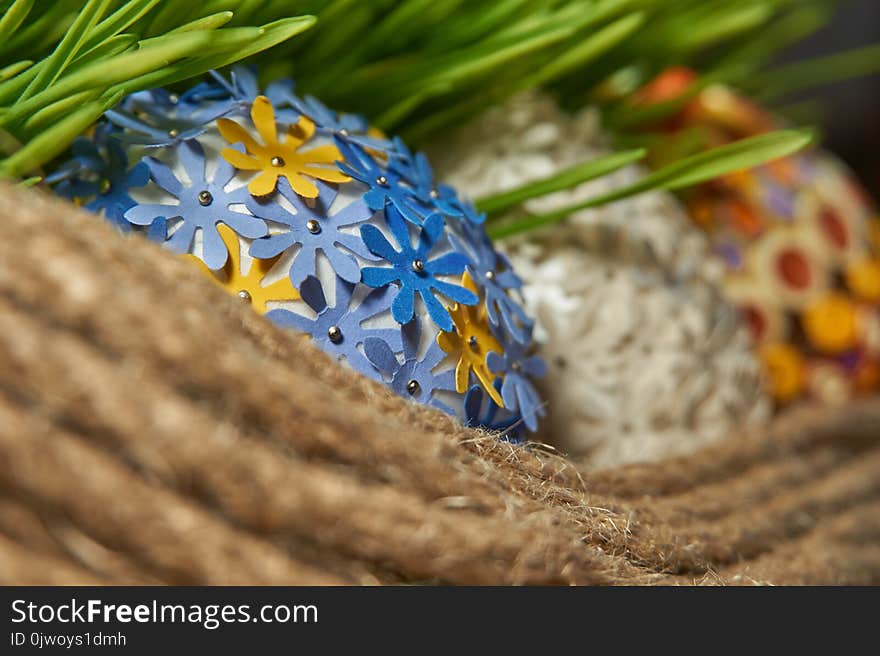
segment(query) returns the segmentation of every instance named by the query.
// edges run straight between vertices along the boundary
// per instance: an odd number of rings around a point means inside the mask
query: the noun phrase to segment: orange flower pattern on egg
[[[694,221],[706,230],[729,269],[725,286],[729,297],[741,307],[764,365],[769,387],[780,405],[806,396],[832,402],[880,389],[880,349],[874,343],[880,319],[880,222],[866,194],[837,160],[817,148],[746,171],[738,172],[685,192],[684,198]],[[758,105],[717,84],[696,93],[676,115],[651,128],[671,132],[698,128],[705,136],[704,149],[782,127],[780,122]],[[671,100],[689,92],[697,77],[693,72],[680,68],[667,71],[637,94],[637,103],[652,104]],[[661,152],[654,163],[664,161]]]

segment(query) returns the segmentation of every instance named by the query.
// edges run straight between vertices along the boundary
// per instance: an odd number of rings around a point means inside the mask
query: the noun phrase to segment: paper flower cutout
[[[428,159],[423,153],[412,154],[406,145],[399,137],[394,137],[394,148],[388,170],[410,185],[412,189],[404,192],[413,196],[418,202],[418,208],[430,211],[431,207],[448,217],[461,218],[478,225],[484,223],[486,218],[485,213],[478,213],[472,203],[459,198],[454,188],[444,184],[435,185],[433,171]]]
[[[154,88],[156,89],[143,90],[134,92],[124,97],[117,107],[127,112],[139,111],[141,107],[149,106],[157,110],[174,111],[178,109],[179,97],[163,88]]]
[[[802,318],[803,328],[808,339],[819,352],[831,355],[839,355],[858,346],[859,332],[856,304],[845,293],[833,292],[805,305]]]
[[[805,389],[807,382],[807,368],[802,354],[792,346],[783,342],[776,342],[763,345],[758,352],[765,369],[772,395],[778,401],[782,403],[788,402],[796,397]]]
[[[146,236],[148,240],[161,244],[165,242],[168,236],[167,221],[164,217],[158,217],[146,228]],[[195,258],[202,264],[203,264],[199,258]]]
[[[511,411],[518,411],[529,430],[536,431],[538,424],[538,417],[545,414],[539,395],[530,379],[543,377],[546,373],[546,364],[539,356],[527,354],[525,345],[515,340],[509,340],[504,345],[505,353],[489,352],[486,358],[486,363],[491,372],[503,376],[503,382],[501,386],[501,395],[505,408]]]
[[[409,222],[415,225],[421,225],[425,216],[430,213],[430,209],[421,204],[414,194],[414,190],[401,184],[400,175],[392,168],[386,169],[359,146],[341,139],[337,136],[335,140],[344,158],[338,165],[340,170],[352,178],[368,186],[369,190],[364,195],[364,199],[369,207],[374,210],[382,210],[388,205],[392,207]]]
[[[276,90],[278,102],[282,102],[290,106],[300,114],[309,118],[315,123],[318,133],[328,136],[334,136],[347,143],[356,144],[362,148],[380,151],[387,151],[393,147],[391,141],[368,135],[370,127],[366,119],[360,115],[335,112],[312,96],[299,97],[294,94],[292,87]],[[278,106],[275,98],[269,96],[274,106]]]
[[[448,311],[454,326],[438,335],[437,342],[446,353],[457,356],[458,360],[455,371],[456,389],[458,393],[465,393],[469,386],[471,370],[492,399],[500,406],[504,406],[501,394],[495,389],[494,382],[495,377],[489,369],[486,360],[487,356],[490,352],[503,353],[504,349],[489,329],[485,306],[472,307],[458,303]],[[466,272],[462,277],[463,286],[476,296],[477,288]]]
[[[388,169],[412,186],[412,194],[426,205],[431,205],[439,194],[435,187],[432,168],[426,156],[420,152],[413,156],[407,146],[398,136],[393,140],[394,151],[389,163]]]
[[[226,148],[221,153],[224,159],[241,171],[261,171],[248,185],[249,191],[256,196],[265,196],[274,191],[279,177],[286,177],[295,192],[307,198],[316,198],[319,191],[310,178],[332,182],[345,182],[350,178],[335,168],[330,168],[322,165],[332,164],[342,158],[339,149],[329,144],[302,151],[301,147],[311,139],[315,131],[315,124],[307,117],[300,117],[296,125],[289,128],[286,139],[279,142],[273,107],[266,96],[259,96],[254,100],[251,110],[251,118],[264,144],[258,143],[240,124],[223,117],[216,122],[222,136],[232,143],[243,143],[250,155],[233,148]]]
[[[369,337],[364,340],[364,351],[367,358],[385,378],[390,378],[389,387],[399,395],[423,403],[432,405],[450,414],[454,414],[453,410],[436,396],[437,392],[444,391],[453,392],[455,388],[454,372],[450,369],[437,373],[433,372],[445,358],[445,354],[435,342],[431,344],[423,358],[418,359],[418,349],[421,331],[419,322],[413,321],[402,327],[401,333],[403,338],[403,362],[401,363],[389,345],[384,341],[375,337]]]
[[[394,328],[363,328],[363,323],[388,310],[391,292],[388,288],[375,290],[369,294],[355,307],[350,307],[354,286],[336,277],[335,305],[329,306],[320,283],[315,277],[308,277],[300,287],[301,298],[318,314],[314,320],[288,310],[278,309],[270,310],[265,316],[279,325],[308,333],[323,350],[340,359],[344,359],[353,369],[375,379],[379,377],[377,371],[358,348],[369,336],[380,339],[397,351],[402,348],[401,330]]]
[[[466,239],[462,240],[450,234],[450,241],[457,250],[466,254],[469,261],[467,269],[470,276],[484,291],[488,319],[493,328],[506,330],[517,341],[523,344],[530,342],[533,323],[520,305],[510,295],[511,290],[521,289],[522,280],[514,273],[510,264],[504,256],[495,250],[484,231],[465,224],[461,227],[465,231]]]
[[[362,116],[336,112],[312,96],[298,97],[290,80],[275,81],[262,90],[255,70],[235,66],[227,77],[214,72],[204,81],[183,92],[155,89],[130,93],[97,124],[93,137],[77,141],[70,158],[47,178],[57,191],[90,209],[107,212],[119,225],[186,257],[216,284],[283,327],[309,334],[320,349],[361,373],[383,383],[403,397],[435,407],[470,424],[504,431],[503,440],[526,432],[520,415],[503,406],[505,371],[498,378],[489,369],[485,356],[490,350],[499,351],[516,331],[527,342],[532,326],[515,301],[521,300],[513,291],[520,283],[502,256],[493,255],[477,210],[450,186],[436,183],[430,161],[421,153],[412,153],[401,139],[385,136]],[[530,408],[525,384],[511,381],[515,403]],[[450,309],[466,318],[459,331]],[[457,339],[460,348],[453,358],[446,351]],[[128,170],[125,153],[141,162]],[[220,139],[222,153],[207,148]]]
[[[217,116],[208,116],[201,119],[193,119],[168,116],[169,112],[154,104],[134,101],[131,107],[137,114],[121,109],[107,111],[105,115],[115,126],[122,127],[124,131],[112,133],[113,137],[127,144],[143,146],[147,148],[169,147],[200,136]]]
[[[177,151],[181,162],[189,179],[187,184],[178,179],[169,166],[153,158],[146,158],[153,181],[161,188],[179,200],[179,204],[143,204],[134,206],[125,213],[125,218],[132,223],[139,225],[150,225],[158,217],[169,219],[181,219],[181,223],[166,242],[167,248],[177,253],[187,253],[191,250],[196,230],[201,230],[203,238],[202,259],[211,270],[218,270],[227,262],[227,249],[217,230],[217,224],[224,223],[242,237],[257,238],[266,234],[267,228],[265,222],[250,215],[231,210],[229,205],[244,204],[249,197],[246,189],[241,187],[229,192],[224,189],[235,175],[234,169],[219,158],[212,181],[207,181],[204,151],[198,141],[192,140],[181,144]]]
[[[250,246],[250,255],[257,258],[272,258],[295,246],[300,246],[291,266],[289,277],[294,286],[299,286],[309,275],[317,275],[317,254],[323,253],[339,277],[351,283],[359,282],[361,274],[359,262],[348,251],[373,262],[378,259],[370,253],[363,241],[358,235],[344,232],[340,229],[363,223],[373,217],[373,213],[360,198],[334,214],[327,214],[338,193],[334,188],[321,182],[317,183],[319,193],[313,208],[296,195],[285,178],[278,181],[278,191],[296,209],[293,214],[273,200],[265,201],[250,197],[245,204],[255,216],[287,226],[289,230],[256,240]]]
[[[444,233],[444,221],[439,214],[430,214],[421,230],[417,248],[412,246],[407,226],[401,215],[392,205],[385,212],[389,227],[401,250],[396,251],[381,231],[371,224],[361,226],[361,234],[368,250],[391,264],[391,268],[367,267],[362,268],[362,282],[371,287],[384,287],[393,282],[398,283],[399,291],[391,304],[392,314],[395,320],[402,324],[410,323],[414,316],[414,302],[416,293],[420,296],[431,318],[437,326],[446,331],[452,330],[453,322],[449,312],[434,295],[438,293],[462,305],[475,305],[479,299],[474,291],[437,279],[438,275],[454,275],[463,272],[468,259],[459,252],[449,252],[430,261],[429,255]]]
[[[106,219],[124,232],[128,232],[132,228],[124,217],[125,213],[136,204],[130,193],[130,189],[144,186],[148,183],[150,175],[149,167],[142,160],[129,170],[127,156],[122,147],[107,136],[108,130],[105,124],[96,129],[94,141],[84,137],[77,138],[72,147],[72,158],[60,167],[54,175],[46,177],[49,183],[57,182],[54,192],[73,201],[89,200],[83,204],[84,208],[95,213],[103,213]]]
[[[872,259],[868,258],[853,262],[846,267],[845,275],[848,287],[858,299],[875,304],[880,303],[880,257]]]
[[[229,253],[226,263],[220,272],[213,272],[198,258],[193,255],[187,255],[197,262],[203,272],[216,283],[254,308],[258,313],[263,314],[269,310],[267,303],[272,302],[295,301],[300,299],[300,294],[292,285],[289,279],[285,277],[273,283],[264,286],[263,281],[278,259],[278,257],[264,260],[253,259],[246,274],[243,270],[240,240],[233,230],[224,225],[220,225],[217,230]],[[217,273],[222,273],[222,278],[218,277]]]
[[[522,424],[522,417],[508,414],[507,418],[499,418],[499,414],[505,411],[489,395],[485,393],[480,385],[472,385],[465,395],[464,402],[464,424],[469,427],[480,428],[489,431],[504,433],[509,440],[515,443],[521,441],[521,431],[515,429]],[[496,379],[494,386],[496,391],[500,391],[502,383],[501,379]]]
[[[478,212],[473,204],[469,201],[459,198],[454,190],[446,185],[438,185],[438,197],[435,201],[435,205],[442,211],[450,213],[454,216],[459,216],[476,225],[481,225],[485,223],[486,217],[485,213]]]
[[[295,124],[301,114],[291,107],[288,99],[293,93],[293,82],[289,79],[276,80],[267,86],[265,94],[261,93],[256,73],[246,66],[239,65],[232,68],[229,81],[215,71],[210,71],[216,83],[202,83],[200,94],[205,100],[212,101],[202,105],[199,113],[209,113],[220,116],[236,113],[247,115],[257,97],[265,95],[275,111],[275,120],[286,125]],[[181,102],[196,100],[184,94],[181,98]]]
[[[171,98],[178,115],[186,117],[198,112],[220,116],[230,112],[233,108],[227,103],[222,109],[220,103],[228,101],[231,97],[227,88],[217,82],[203,81],[179,95],[176,99]],[[211,71],[211,75],[216,75],[216,71]]]

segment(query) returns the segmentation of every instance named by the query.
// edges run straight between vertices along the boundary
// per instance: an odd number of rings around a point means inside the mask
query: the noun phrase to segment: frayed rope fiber
[[[540,449],[521,449],[459,426],[441,413],[408,403],[331,361],[302,337],[276,328],[204,279],[194,267],[140,238],[121,238],[107,225],[63,202],[7,185],[0,187],[0,212],[5,232],[0,255],[0,582],[24,584],[334,584],[357,583],[531,584],[619,584],[880,583],[880,400],[862,401],[834,411],[802,410],[791,413],[764,434],[734,436],[693,456],[593,473]]]

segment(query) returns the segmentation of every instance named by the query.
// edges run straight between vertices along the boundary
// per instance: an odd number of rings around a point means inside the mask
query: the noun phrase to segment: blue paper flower
[[[122,127],[124,131],[112,133],[113,137],[127,144],[143,146],[147,148],[155,148],[173,146],[201,135],[207,128],[210,121],[218,116],[208,117],[204,120],[197,120],[171,117],[168,112],[154,106],[143,105],[136,107],[142,117],[121,109],[107,111],[105,115],[115,126]]]
[[[277,103],[291,107],[314,122],[318,133],[327,136],[334,136],[348,143],[356,144],[361,147],[382,151],[388,151],[393,147],[391,141],[384,139],[368,136],[369,124],[364,117],[356,114],[339,113],[332,110],[312,96],[299,97],[294,94],[292,89],[279,89],[275,93],[275,97],[268,96],[274,107]]]
[[[394,151],[389,163],[389,169],[412,186],[412,194],[422,203],[431,206],[439,196],[439,191],[435,188],[432,168],[426,156],[420,152],[413,156],[406,145],[398,136],[393,139]]]
[[[263,259],[271,258],[296,245],[301,246],[291,266],[289,275],[293,286],[298,287],[309,275],[316,275],[317,256],[320,251],[327,257],[336,274],[345,281],[355,283],[360,281],[360,264],[348,251],[370,261],[378,260],[370,252],[359,235],[342,232],[342,228],[360,224],[370,219],[374,214],[360,198],[331,216],[328,212],[338,193],[332,186],[320,181],[315,181],[319,191],[315,204],[312,208],[294,192],[286,178],[279,178],[277,191],[293,205],[295,213],[290,212],[272,199],[265,203],[253,197],[248,198],[246,205],[255,216],[287,226],[289,230],[253,241],[249,252],[252,257]]]
[[[337,164],[340,170],[347,175],[368,186],[369,190],[364,195],[364,199],[369,207],[374,210],[384,209],[388,205],[394,207],[408,222],[421,226],[424,217],[429,213],[429,208],[422,205],[414,195],[414,190],[401,184],[400,177],[393,169],[385,169],[358,145],[350,143],[336,136],[335,140],[345,160]]]
[[[55,193],[70,200],[83,198],[95,193],[94,180],[87,180],[83,177],[97,178],[106,167],[106,162],[95,143],[87,137],[80,136],[75,139],[71,147],[71,157],[63,162],[51,173],[45,177],[45,181],[53,186]],[[96,130],[95,140],[99,139],[98,134],[106,124],[101,124]]]
[[[481,225],[485,223],[486,215],[484,212],[478,212],[472,202],[460,198],[457,194],[454,188],[448,185],[441,184],[436,187],[436,196],[434,199],[434,206],[442,213],[448,216],[462,219],[475,225]]]
[[[507,259],[494,248],[484,230],[480,227],[463,224],[462,228],[465,238],[460,239],[451,234],[449,238],[455,249],[466,254],[468,261],[467,269],[472,278],[484,291],[488,319],[497,334],[502,327],[521,344],[530,342],[533,323],[519,303],[509,296],[511,291],[522,287],[522,280],[516,275]]]
[[[432,206],[446,216],[464,219],[475,224],[484,224],[486,217],[485,213],[478,213],[472,203],[462,200],[451,186],[443,184],[435,185],[432,168],[426,156],[421,152],[413,156],[406,145],[399,137],[394,137],[394,150],[388,169],[412,186],[411,194],[416,198],[421,206],[430,208]]]
[[[486,222],[486,214],[477,211],[472,202],[460,199],[454,188],[444,184],[434,185],[434,172],[428,159],[423,153],[417,153],[414,157],[400,137],[394,137],[394,152],[389,168],[413,186],[413,192],[420,202],[428,206],[432,206],[446,216],[463,219],[479,225]]]
[[[147,239],[160,244],[165,242],[167,238],[167,222],[165,218],[161,217],[155,219],[146,230]]]
[[[317,346],[359,372],[387,385],[398,395],[442,410],[467,424],[497,432],[501,440],[520,441],[543,413],[531,376],[543,374],[543,363],[527,349],[534,324],[521,308],[520,281],[503,255],[495,252],[482,225],[486,217],[448,185],[438,183],[428,159],[398,138],[375,136],[365,117],[334,111],[312,96],[297,96],[291,80],[279,80],[262,89],[254,69],[235,66],[228,75],[215,73],[186,91],[150,90],[132,93],[98,122],[93,137],[76,140],[69,159],[46,178],[59,193],[177,253],[197,253],[208,267],[201,267],[217,283],[215,271],[237,265],[226,288],[242,296],[240,249],[246,249],[252,259],[251,279],[287,287],[281,303],[254,303],[255,308],[281,326],[310,334]],[[286,132],[289,128],[305,139],[315,136],[336,145],[324,177],[307,190],[283,177],[270,187],[255,185],[256,197],[248,190],[254,179],[245,163],[254,133]],[[235,146],[224,158],[202,148],[217,131]],[[251,115],[267,100],[275,116],[270,126]],[[265,163],[265,168],[291,167],[295,154]],[[234,117],[240,139],[229,139],[229,124],[219,118]],[[141,156],[146,148],[154,149],[129,170],[126,154]],[[270,269],[283,277],[274,283],[264,278]],[[148,185],[141,194],[129,188]]]
[[[148,167],[142,160],[129,170],[127,156],[121,146],[107,137],[107,125],[102,125],[96,131],[94,141],[84,137],[77,138],[71,148],[73,158],[61,166],[55,174],[46,178],[49,183],[56,182],[55,192],[71,200],[88,200],[83,207],[95,213],[103,213],[106,219],[126,233],[132,228],[124,218],[124,213],[137,204],[128,192],[132,188],[141,187],[147,184],[150,175]]]
[[[207,181],[204,151],[198,141],[192,140],[180,145],[177,152],[190,181],[187,185],[177,178],[167,165],[153,158],[146,158],[153,181],[161,188],[179,200],[179,204],[142,204],[131,208],[125,214],[126,219],[136,225],[151,225],[158,216],[167,219],[181,219],[181,223],[166,242],[168,248],[177,254],[190,252],[196,231],[200,228],[203,236],[203,248],[202,259],[211,270],[218,270],[226,263],[228,252],[216,227],[218,223],[225,223],[243,238],[256,238],[264,236],[268,231],[264,221],[253,216],[228,209],[230,205],[246,203],[250,196],[245,186],[228,192],[223,189],[235,175],[235,169],[221,158],[217,158],[216,170],[211,181]]]
[[[476,224],[484,224],[486,217],[485,213],[478,213],[472,203],[461,200],[453,187],[443,184],[435,184],[432,168],[426,156],[419,152],[414,156],[401,138],[395,137],[393,141],[394,147],[389,165],[389,170],[412,186],[411,193],[423,207],[433,208],[448,217],[461,218]]]
[[[229,82],[215,70],[209,71],[225,94],[214,88],[210,89],[212,97],[197,111],[217,116],[225,116],[231,113],[237,113],[247,116],[256,97],[260,95],[266,95],[274,108],[276,121],[285,125],[296,124],[300,113],[291,107],[288,99],[293,93],[293,82],[288,79],[280,79],[270,84],[266,89],[265,93],[261,94],[256,74],[251,68],[239,65],[232,68]]]
[[[501,392],[505,407],[512,412],[518,411],[527,427],[532,431],[537,430],[538,418],[546,414],[539,396],[530,379],[543,377],[546,373],[546,364],[538,355],[527,355],[526,346],[514,340],[505,340],[504,345],[505,351],[503,355],[493,351],[488,354],[486,361],[489,368],[494,374],[504,375]]]
[[[320,282],[314,277],[308,277],[299,288],[302,299],[318,314],[316,318],[312,319],[285,309],[271,309],[265,316],[279,325],[308,333],[322,349],[340,359],[344,359],[353,369],[375,379],[379,379],[378,372],[357,348],[369,337],[378,338],[394,349],[400,350],[402,346],[401,331],[397,329],[363,328],[363,323],[388,310],[391,292],[388,288],[373,290],[355,308],[350,305],[355,286],[336,277],[335,304],[329,307]]]
[[[464,424],[469,427],[480,428],[490,431],[502,433],[510,441],[516,443],[523,441],[521,428],[523,421],[521,416],[506,411],[496,404],[489,394],[485,392],[481,385],[472,385],[466,393],[464,400]],[[502,384],[501,379],[496,379],[494,386],[500,392]]]
[[[144,90],[131,93],[123,98],[118,107],[125,111],[130,112],[134,111],[144,106],[149,106],[168,111],[174,111],[177,107],[179,100],[178,96],[170,92],[163,88],[153,88],[155,89]]]
[[[455,392],[454,369],[448,369],[434,374],[434,370],[443,361],[446,355],[433,340],[423,358],[419,359],[418,355],[421,330],[418,322],[412,321],[402,327],[401,332],[403,339],[403,362],[401,363],[388,343],[376,337],[370,337],[364,340],[364,351],[367,358],[386,379],[390,379],[389,386],[399,395],[423,403],[432,405],[449,414],[454,414],[453,409],[436,397],[436,393],[442,391]]]
[[[386,211],[387,223],[401,250],[396,251],[380,230],[372,225],[361,226],[361,235],[369,250],[391,264],[391,268],[367,267],[362,268],[362,281],[370,287],[384,287],[395,281],[400,288],[391,305],[392,313],[395,320],[402,324],[408,323],[413,319],[415,294],[419,294],[431,318],[438,327],[447,332],[453,330],[453,322],[448,311],[434,295],[439,293],[456,302],[466,305],[475,305],[479,299],[474,293],[463,287],[439,280],[435,276],[461,274],[468,262],[465,256],[458,252],[449,252],[433,260],[429,259],[430,254],[444,233],[444,221],[439,214],[432,214],[426,219],[420,234],[417,248],[412,246],[407,226],[402,217],[392,205]]]
[[[228,89],[215,81],[204,81],[199,83],[182,93],[173,103],[176,108],[178,115],[186,117],[201,110],[216,111],[220,107],[211,105],[218,101],[230,100],[231,96]]]

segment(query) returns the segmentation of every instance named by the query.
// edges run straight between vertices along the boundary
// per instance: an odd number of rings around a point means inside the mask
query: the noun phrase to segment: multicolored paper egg
[[[690,452],[741,427],[762,424],[769,415],[769,400],[764,392],[760,368],[735,309],[721,297],[718,281],[724,270],[712,256],[707,238],[690,221],[675,197],[665,192],[652,192],[597,209],[578,211],[562,222],[501,243],[522,276],[527,309],[537,319],[536,336],[549,371],[540,384],[550,411],[541,438],[597,467],[652,460]],[[547,96],[525,93],[479,117],[429,150],[440,177],[476,198],[503,192],[609,153],[596,110],[588,109],[568,116]],[[516,211],[546,212],[575,204],[637,181],[646,171],[632,165],[601,179],[530,201]]]
[[[742,310],[767,373],[774,397],[780,406],[806,397],[826,402],[836,402],[880,389],[880,221],[870,199],[843,165],[826,151],[813,149],[746,171],[731,174],[683,194],[692,220],[710,235],[714,248],[726,264],[724,291]],[[674,135],[686,130],[701,135],[705,149],[778,128],[781,123],[762,108],[718,84],[698,92],[681,111],[658,127]],[[680,96],[698,79],[687,69],[669,70],[640,93],[641,103],[659,102]]]
[[[98,213],[125,232],[138,232],[193,261],[215,282],[281,326],[310,334],[317,345],[360,373],[384,383],[400,395],[458,416],[466,425],[485,427],[517,441],[536,428],[544,409],[533,384],[545,367],[533,353],[533,322],[520,303],[520,279],[486,236],[482,216],[450,186],[435,184],[429,162],[422,153],[412,154],[400,138],[386,139],[358,115],[335,113],[313,98],[296,96],[291,81],[276,81],[261,92],[253,71],[236,67],[228,80],[218,75],[178,95],[161,89],[133,94],[73,145],[71,154],[48,178],[56,192]]]

